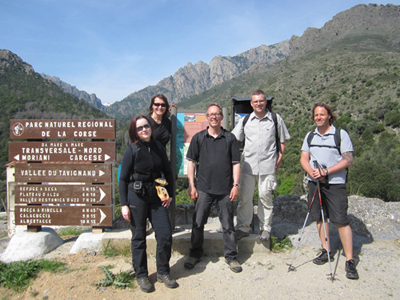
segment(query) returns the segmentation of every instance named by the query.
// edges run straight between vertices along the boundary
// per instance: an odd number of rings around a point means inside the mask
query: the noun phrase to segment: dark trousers
[[[146,245],[146,220],[149,219],[155,232],[155,235],[157,243],[156,258],[157,268],[157,273],[164,275],[170,273],[169,261],[171,256],[172,236],[171,224],[169,218],[168,209],[162,206],[160,201],[152,203],[147,202],[145,198],[139,196],[130,190],[128,194],[130,213],[131,211],[131,226],[132,236],[131,240],[132,262],[136,273],[136,277],[139,278],[148,276]]]
[[[199,195],[195,205],[195,211],[193,217],[193,223],[191,237],[191,245],[189,257],[200,258],[203,254],[204,230],[204,226],[207,222],[213,201],[217,201],[219,208],[219,219],[222,225],[223,230],[224,250],[224,256],[229,261],[237,259],[237,251],[236,234],[233,222],[234,211],[233,202],[230,201],[229,195],[214,195],[198,191]]]

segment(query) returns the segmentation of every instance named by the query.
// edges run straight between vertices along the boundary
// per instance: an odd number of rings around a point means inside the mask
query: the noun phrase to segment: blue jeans
[[[198,191],[199,196],[195,204],[195,211],[193,217],[193,223],[191,237],[191,245],[189,257],[200,258],[203,254],[204,230],[204,226],[207,222],[213,201],[217,201],[219,208],[219,218],[223,229],[224,251],[225,258],[229,261],[237,259],[237,251],[236,234],[233,222],[234,211],[233,202],[230,201],[229,195],[214,195]]]
[[[143,196],[138,195],[131,191],[128,191],[129,206],[131,214],[131,219],[130,226],[132,233],[131,243],[132,259],[133,266],[135,270],[137,278],[145,277],[148,276],[146,245],[146,220],[149,219],[154,229],[157,243],[156,257],[157,269],[157,273],[164,275],[170,273],[170,268],[169,263],[171,255],[172,239],[172,231],[168,213],[168,209],[162,206],[160,201],[151,203],[147,202]]]

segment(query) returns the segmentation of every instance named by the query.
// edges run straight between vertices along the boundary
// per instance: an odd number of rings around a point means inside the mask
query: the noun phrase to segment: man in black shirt
[[[189,256],[184,266],[190,270],[200,259],[203,254],[204,226],[209,215],[212,203],[217,200],[219,207],[219,218],[223,228],[224,250],[225,261],[229,265],[231,270],[235,272],[241,272],[242,268],[237,260],[237,252],[236,235],[233,222],[234,211],[233,202],[238,196],[240,176],[240,158],[239,145],[234,135],[227,131],[221,127],[221,122],[223,118],[221,107],[217,104],[212,104],[208,107],[206,116],[209,126],[204,130],[193,136],[187,153],[188,165],[189,195],[195,202],[195,211],[193,217],[193,224],[191,238],[192,245]],[[195,187],[194,181],[196,165],[197,167],[197,186]]]

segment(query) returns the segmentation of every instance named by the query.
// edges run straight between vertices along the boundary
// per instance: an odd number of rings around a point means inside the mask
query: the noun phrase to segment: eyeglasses
[[[149,123],[146,124],[142,126],[137,127],[137,132],[140,132],[144,129],[149,129],[151,127]]]
[[[216,113],[208,114],[207,112],[206,116],[212,118],[216,118],[222,115],[221,113]]]
[[[168,106],[164,103],[153,103],[153,105],[157,107],[162,106],[160,107],[165,107]]]

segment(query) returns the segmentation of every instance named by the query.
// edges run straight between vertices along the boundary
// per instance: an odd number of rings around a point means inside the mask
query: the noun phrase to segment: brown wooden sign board
[[[115,161],[116,153],[115,142],[9,142],[9,160],[18,162],[27,161],[35,161],[42,162],[51,161],[55,162],[68,161],[78,162],[89,161]]]
[[[92,120],[88,119],[86,120],[10,120],[10,138],[13,139],[115,139],[115,119],[106,119]]]
[[[71,163],[64,164],[60,163],[17,163],[15,166],[15,182],[31,182],[35,183],[46,182],[58,182],[67,183],[71,182],[94,183],[112,183],[112,165],[104,163],[89,163],[87,164]]]
[[[66,226],[112,226],[112,206],[15,206],[15,225],[40,226],[51,226],[55,225]]]
[[[64,185],[46,184],[42,185],[36,184],[31,184],[27,185],[15,185],[15,204],[112,204],[112,185]]]

